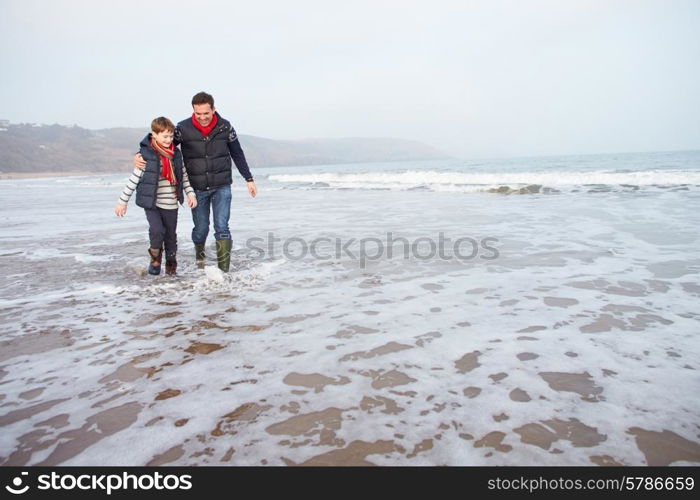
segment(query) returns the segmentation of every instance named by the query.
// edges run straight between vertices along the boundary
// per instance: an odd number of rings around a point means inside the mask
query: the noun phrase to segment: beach
[[[190,209],[180,208],[178,276],[147,276],[147,224],[142,210],[131,203],[125,220],[112,212],[128,174],[0,180],[0,263],[3,279],[0,291],[0,465],[536,465],[697,465],[700,461],[700,310],[700,233],[700,151],[491,160],[453,160],[253,169],[261,193],[252,200],[240,178],[234,181],[231,221],[234,249],[230,274],[217,270],[210,232],[205,270],[194,266]]]
[[[36,179],[61,177],[78,176],[84,176],[88,174],[87,172],[75,170],[77,171],[67,171],[27,172],[0,172],[0,180]]]

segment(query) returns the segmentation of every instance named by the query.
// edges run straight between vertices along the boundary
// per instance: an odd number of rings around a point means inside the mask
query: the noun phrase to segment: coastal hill
[[[24,124],[11,124],[3,120],[0,124],[0,173],[67,172],[122,172],[130,168],[133,155],[138,149],[138,145],[148,130],[137,128],[114,128],[98,130],[91,130],[73,126]],[[239,135],[247,160],[252,167],[306,165],[344,163],[439,159],[448,157],[431,146],[415,141],[387,138],[349,138],[331,139],[277,140],[245,135]]]

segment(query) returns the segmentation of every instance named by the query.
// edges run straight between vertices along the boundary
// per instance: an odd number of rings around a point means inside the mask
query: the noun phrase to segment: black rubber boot
[[[151,259],[148,269],[148,273],[152,275],[159,275],[161,270],[161,266],[162,256],[163,251],[162,248],[156,249],[149,248],[148,253]]]
[[[205,244],[204,243],[200,244],[195,244],[195,252],[196,264],[199,269],[204,268],[205,264]]]
[[[216,243],[217,259],[218,267],[224,272],[229,272],[231,254],[232,242],[231,240],[217,240]]]

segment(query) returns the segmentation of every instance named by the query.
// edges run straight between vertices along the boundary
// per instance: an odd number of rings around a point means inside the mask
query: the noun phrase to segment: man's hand
[[[121,204],[117,204],[115,209],[115,213],[118,217],[122,217],[126,214],[127,210],[127,205]]]
[[[133,163],[135,168],[143,169],[145,168],[147,163],[145,161],[140,153],[138,153],[134,155]]]
[[[247,187],[249,194],[250,192],[251,197],[255,197],[257,194],[257,188],[254,181],[248,181],[247,183]]]
[[[187,201],[188,205],[191,209],[196,208],[197,204],[197,199],[195,195],[189,195]]]

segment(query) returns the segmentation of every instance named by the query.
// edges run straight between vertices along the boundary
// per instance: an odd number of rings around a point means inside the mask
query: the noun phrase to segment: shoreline
[[[24,179],[43,178],[58,177],[79,176],[102,175],[111,175],[121,173],[117,171],[94,172],[88,171],[48,171],[44,172],[0,172],[0,180],[13,180]],[[128,175],[129,171],[124,174]]]

